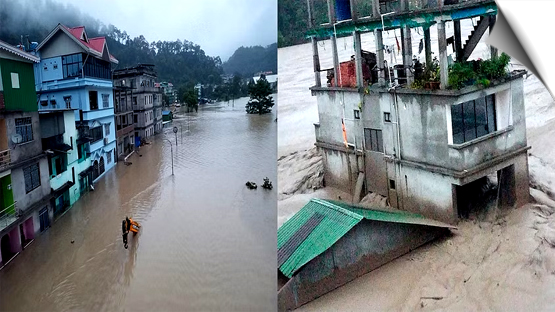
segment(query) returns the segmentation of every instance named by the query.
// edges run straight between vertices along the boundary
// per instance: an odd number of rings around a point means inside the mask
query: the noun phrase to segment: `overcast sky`
[[[77,2],[73,0],[55,0],[76,7],[107,25],[112,24],[122,31],[126,30],[131,38],[143,35],[149,43],[158,40],[174,41],[178,39],[191,41],[201,46],[205,53],[211,56],[220,56],[222,61],[226,61],[238,47],[258,45],[266,46],[277,41],[277,0],[138,0],[85,0]]]

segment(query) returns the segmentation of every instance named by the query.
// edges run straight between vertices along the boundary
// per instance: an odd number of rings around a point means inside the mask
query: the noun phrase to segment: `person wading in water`
[[[123,220],[122,223],[123,243],[126,250],[128,247],[128,235],[131,224],[130,220],[126,217],[126,220]]]

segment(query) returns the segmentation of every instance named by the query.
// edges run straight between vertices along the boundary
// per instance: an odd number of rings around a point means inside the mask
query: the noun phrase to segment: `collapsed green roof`
[[[328,249],[363,219],[395,223],[416,224],[441,227],[453,227],[438,221],[430,220],[419,214],[402,211],[383,210],[378,208],[372,209],[359,207],[336,201],[317,199],[311,199],[304,207],[277,230],[278,264],[279,270],[286,276],[290,278],[304,265]]]

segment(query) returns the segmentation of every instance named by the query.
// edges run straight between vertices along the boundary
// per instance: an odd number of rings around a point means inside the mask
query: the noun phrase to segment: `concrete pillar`
[[[315,87],[321,87],[320,69],[319,54],[318,52],[317,39],[314,37],[311,38],[312,43],[313,55],[313,63],[315,79]],[[314,0],[307,0],[308,12],[308,24],[310,30],[314,27]]]
[[[377,0],[376,1],[372,1],[372,17],[380,17],[379,1]]]
[[[378,71],[378,84],[381,86],[385,86],[385,70],[389,70],[384,68],[384,50],[383,45],[382,30],[380,29],[375,29],[374,32],[375,41],[376,49],[376,55]]]
[[[412,70],[413,55],[412,50],[411,30],[409,26],[402,26],[403,40],[403,64],[405,69],[407,80],[407,85],[411,85],[414,81],[414,74]]]
[[[330,37],[331,41],[333,58],[334,70],[334,86],[338,86],[340,72],[339,74],[339,64],[337,48],[336,39],[335,33]],[[328,15],[329,23],[332,27],[335,24],[336,20],[335,12],[332,0],[327,0],[328,8]]]
[[[318,48],[317,43],[317,39],[314,37],[311,38],[312,43],[313,55],[313,63],[315,79],[315,86],[317,87],[321,87],[320,66]]]
[[[491,33],[495,24],[496,20],[496,16],[495,15],[489,17],[489,33],[491,36]],[[490,52],[491,58],[497,57],[498,55],[498,51],[495,47],[491,46],[490,47]]]
[[[425,52],[426,64],[427,66],[432,63],[432,58],[431,43],[430,28],[428,27],[424,29],[424,44]]]
[[[440,89],[446,89],[448,85],[448,71],[447,48],[446,41],[445,22],[443,21],[437,23],[438,36],[439,54],[440,78]]]
[[[455,20],[457,21],[453,21],[454,25],[454,33],[455,51],[457,63],[461,60],[462,56],[462,44],[461,31],[460,20]]]
[[[361,41],[361,36],[359,32],[355,31],[354,30],[353,35],[355,50],[355,59],[356,77],[357,87],[359,88],[363,88],[364,86],[364,81],[362,69],[362,62]]]
[[[356,8],[357,4],[357,0],[350,0],[350,4],[351,16],[352,21],[356,21],[358,18],[358,13]]]

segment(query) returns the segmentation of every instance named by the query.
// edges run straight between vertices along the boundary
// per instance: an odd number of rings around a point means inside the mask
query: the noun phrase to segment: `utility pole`
[[[174,171],[173,156],[173,151],[172,142],[168,139],[164,139],[170,143],[171,154],[172,166],[172,175],[174,175]]]

